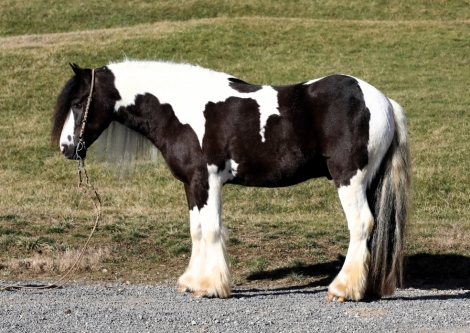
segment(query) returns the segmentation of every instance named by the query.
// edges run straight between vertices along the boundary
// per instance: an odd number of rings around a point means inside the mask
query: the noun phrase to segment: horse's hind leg
[[[365,172],[358,170],[356,175],[351,178],[348,186],[339,186],[338,194],[346,216],[350,233],[350,242],[344,265],[338,275],[330,285],[327,300],[329,301],[336,297],[338,301],[344,301],[345,299],[360,300],[364,295],[366,287],[370,254],[367,245],[368,239],[372,232],[374,220],[368,204],[366,193],[366,187]]]

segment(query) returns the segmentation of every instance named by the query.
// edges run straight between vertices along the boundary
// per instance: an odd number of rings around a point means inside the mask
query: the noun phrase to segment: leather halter
[[[81,128],[78,139],[78,142],[76,147],[75,158],[77,160],[81,160],[79,153],[82,149],[86,151],[86,145],[83,136],[88,116],[89,108],[91,103],[94,86],[95,69],[92,69],[92,73],[90,90],[86,106]]]

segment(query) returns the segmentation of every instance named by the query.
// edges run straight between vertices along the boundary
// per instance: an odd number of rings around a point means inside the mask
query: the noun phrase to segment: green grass
[[[97,1],[87,0],[76,2],[61,0],[37,0],[33,1],[11,0],[4,0],[0,12],[0,36],[22,35],[123,27],[166,21],[183,21],[207,18],[244,17],[288,17],[316,19],[340,20],[434,20],[441,21],[470,19],[470,1],[448,0],[430,1],[422,0],[404,1],[331,1],[285,0],[281,1],[261,0],[257,1],[249,0],[176,0],[150,1],[146,0],[122,1],[107,0]]]
[[[2,260],[54,255],[68,248],[79,249],[94,222],[92,206],[76,188],[76,164],[61,157],[57,149],[49,147],[50,120],[55,100],[62,86],[72,74],[67,62],[75,62],[88,67],[95,67],[127,57],[142,59],[164,59],[194,63],[232,74],[250,82],[265,84],[288,84],[339,72],[354,75],[371,83],[404,106],[408,117],[413,167],[413,212],[408,229],[407,254],[457,255],[470,256],[470,188],[470,124],[469,107],[470,38],[469,3],[460,1],[387,1],[381,2],[245,1],[162,1],[148,6],[142,1],[87,2],[43,1],[9,1],[1,8],[0,37],[0,139],[0,252],[0,273],[10,278],[23,276],[1,264]],[[332,262],[345,253],[348,245],[347,227],[333,184],[320,178],[294,187],[279,189],[260,189],[229,186],[224,188],[224,220],[230,231],[228,246],[231,266],[237,283],[246,283],[246,277],[264,270],[287,269],[292,283],[309,280],[304,266]],[[189,220],[183,188],[171,175],[161,160],[157,169],[147,164],[139,165],[133,179],[118,179],[91,156],[88,161],[89,173],[104,201],[104,216],[90,247],[108,249],[112,255],[101,264],[109,273],[86,273],[97,279],[172,280],[184,269],[190,255]],[[32,33],[45,34],[54,32],[70,32],[60,35],[18,36]]]

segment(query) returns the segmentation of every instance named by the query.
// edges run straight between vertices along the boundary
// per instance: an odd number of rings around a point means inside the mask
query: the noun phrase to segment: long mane
[[[140,134],[115,121],[114,120],[100,136],[95,143],[96,152],[98,160],[104,160],[106,166],[112,168],[120,176],[127,176],[132,175],[137,161],[152,161],[156,166],[158,150],[147,138]]]
[[[69,79],[63,88],[57,99],[52,119],[51,142],[51,146],[58,145],[61,133],[65,122],[67,117],[70,110],[71,100],[73,94],[78,87],[80,83],[80,79],[75,75]]]

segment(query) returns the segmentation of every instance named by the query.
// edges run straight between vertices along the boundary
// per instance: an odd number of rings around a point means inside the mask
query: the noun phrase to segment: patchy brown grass
[[[244,17],[230,18],[224,17],[222,18],[210,18],[194,19],[182,22],[180,21],[166,21],[149,24],[142,24],[128,27],[74,31],[70,32],[43,34],[34,34],[6,37],[0,37],[0,44],[2,49],[10,49],[40,47],[62,47],[68,45],[80,45],[84,46],[91,45],[98,43],[102,46],[125,40],[153,35],[161,39],[161,34],[165,35],[177,32],[182,32],[189,29],[193,29],[198,26],[203,25],[241,23],[257,26],[262,22],[274,22],[275,24],[292,23],[306,23],[308,24],[317,23],[332,24],[338,20],[320,19],[295,18],[279,17],[281,18],[264,17]],[[395,26],[408,26],[410,29],[414,27],[432,24],[436,24],[442,26],[460,26],[470,24],[470,20],[435,21],[411,20],[342,20],[342,24],[361,25],[375,25],[388,26],[391,28]]]
[[[81,260],[75,265],[81,250],[66,250],[65,252],[57,253],[42,254],[43,250],[54,252],[43,246],[39,253],[35,253],[32,258],[12,258],[0,260],[0,266],[4,270],[8,271],[12,274],[19,277],[29,277],[33,275],[50,275],[67,272],[73,267],[82,272],[94,272],[99,270],[102,263],[111,257],[111,252],[108,248],[90,249],[86,250]]]

